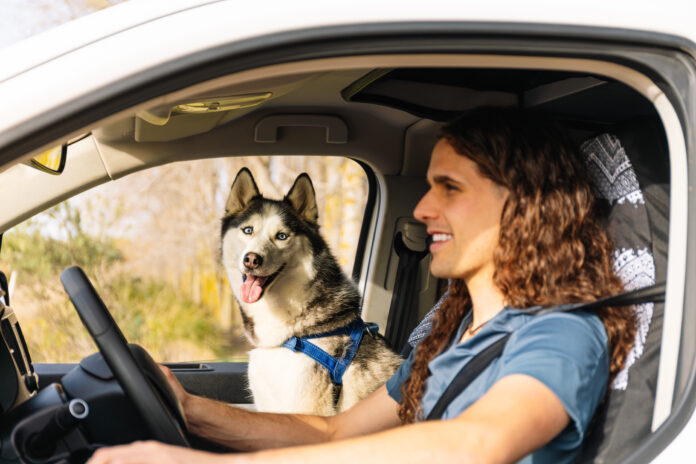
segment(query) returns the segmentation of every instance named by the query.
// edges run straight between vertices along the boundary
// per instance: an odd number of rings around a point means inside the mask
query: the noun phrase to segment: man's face
[[[501,214],[507,195],[507,189],[482,176],[474,162],[456,152],[446,140],[440,140],[434,147],[427,175],[430,189],[420,201],[414,211],[414,217],[427,225],[428,233],[434,238],[430,248],[432,255],[431,272],[434,276],[442,278],[456,278],[468,280],[484,269],[493,272],[493,253],[498,241]]]

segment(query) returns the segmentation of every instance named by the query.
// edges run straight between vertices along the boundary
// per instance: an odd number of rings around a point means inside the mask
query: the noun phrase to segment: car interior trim
[[[665,95],[655,98],[654,103],[664,125],[670,158],[670,202],[669,235],[667,270],[667,286],[657,383],[652,429],[654,431],[664,422],[671,412],[674,395],[679,348],[681,341],[682,309],[684,301],[683,289],[685,284],[688,196],[687,157],[686,146],[679,118]]]

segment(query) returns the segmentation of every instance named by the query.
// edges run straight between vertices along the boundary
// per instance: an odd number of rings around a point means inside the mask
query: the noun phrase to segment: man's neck
[[[465,279],[471,300],[473,311],[473,319],[471,328],[477,328],[491,319],[502,310],[505,305],[505,299],[502,293],[493,283],[493,275],[494,269],[492,263],[490,266],[481,269],[470,277]]]

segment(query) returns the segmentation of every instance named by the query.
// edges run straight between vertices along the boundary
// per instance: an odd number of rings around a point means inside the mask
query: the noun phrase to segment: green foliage
[[[135,340],[145,346],[170,346],[172,340],[184,340],[199,345],[209,346],[214,349],[222,345],[222,333],[214,323],[213,311],[211,307],[197,305],[191,300],[177,294],[171,286],[161,282],[148,281],[124,276],[121,276],[108,284],[105,294],[111,295],[113,303],[110,309],[128,340]]]
[[[99,240],[86,233],[83,229],[80,211],[65,201],[45,213],[51,224],[56,224],[56,235],[66,237],[62,239],[50,237],[42,230],[40,220],[29,221],[7,234],[2,250],[3,261],[10,263],[12,269],[27,275],[33,280],[44,282],[49,278],[57,275],[65,268],[77,263],[88,270],[110,265],[122,259],[122,255],[112,240]]]

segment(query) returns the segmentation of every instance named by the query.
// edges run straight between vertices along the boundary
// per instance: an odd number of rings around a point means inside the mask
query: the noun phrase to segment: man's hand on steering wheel
[[[229,460],[229,456],[222,455],[182,448],[177,446],[166,445],[155,441],[146,441],[144,442],[136,442],[129,445],[104,448],[97,450],[87,464],[189,464],[193,462],[200,464],[209,464],[218,463],[224,460]]]
[[[159,367],[163,373],[176,397],[181,405],[183,410],[184,418],[188,426],[188,418],[186,417],[187,411],[187,406],[192,395],[187,392],[183,387],[179,381],[169,368],[163,365],[159,365]]]

